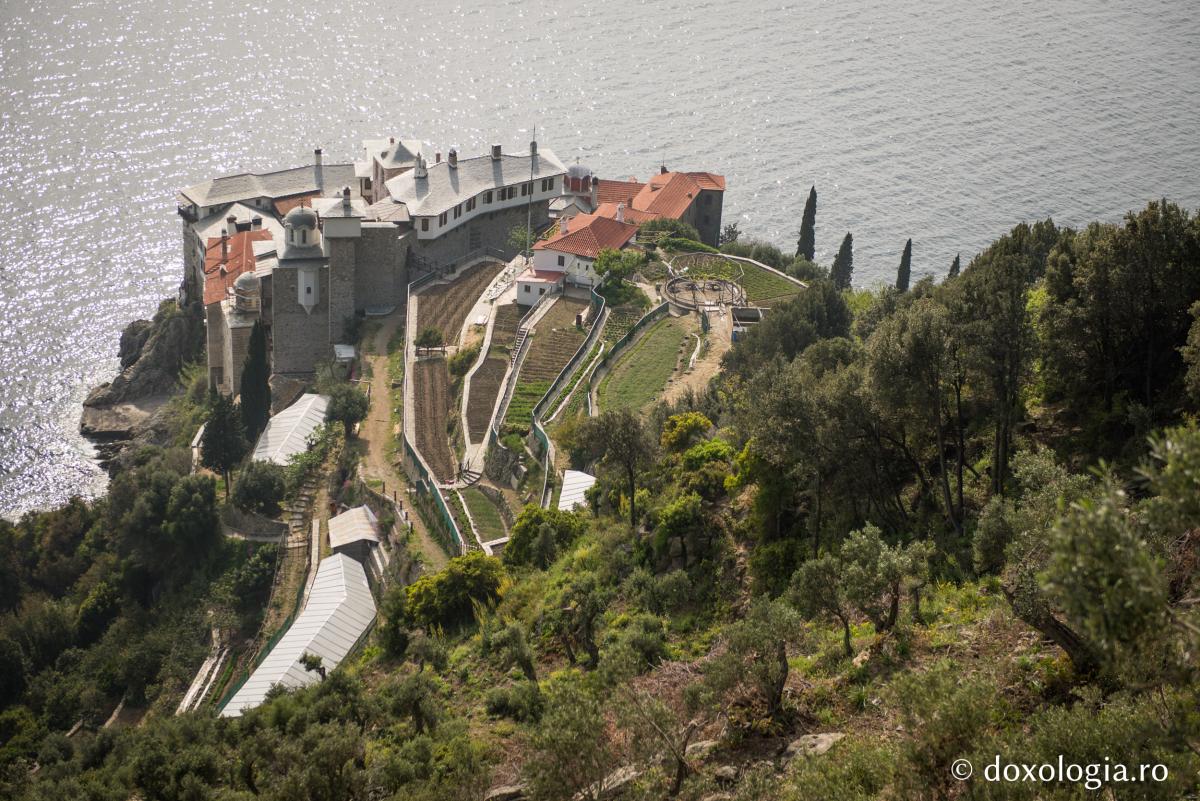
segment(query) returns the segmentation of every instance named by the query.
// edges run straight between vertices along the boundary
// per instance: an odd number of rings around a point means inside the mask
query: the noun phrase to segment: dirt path
[[[732,318],[727,307],[724,314],[710,314],[709,318],[711,326],[707,336],[707,348],[698,358],[694,367],[690,372],[677,372],[663,396],[663,400],[674,401],[683,395],[689,389],[701,393],[720,370],[721,359],[731,346]],[[690,345],[685,359],[690,359],[692,349]],[[694,329],[699,332],[700,327],[698,322]],[[689,336],[689,345],[695,342]]]
[[[366,476],[383,482],[383,491],[388,494],[396,492],[396,498],[403,498],[415,531],[412,545],[429,572],[440,570],[448,561],[447,555],[430,535],[419,516],[406,500],[407,484],[391,463],[390,446],[395,437],[391,409],[390,379],[387,350],[388,344],[403,321],[403,312],[397,311],[385,318],[375,335],[370,354],[363,354],[372,370],[370,411],[359,433],[368,445],[364,468]]]

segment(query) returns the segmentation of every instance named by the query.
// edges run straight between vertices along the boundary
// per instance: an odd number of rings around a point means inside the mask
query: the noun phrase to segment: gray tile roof
[[[458,160],[458,168],[450,168],[448,161],[428,165],[428,178],[416,179],[412,170],[386,181],[386,186],[392,198],[407,205],[409,214],[413,216],[433,216],[448,210],[459,203],[490,189],[522,183],[531,179],[531,155],[504,155],[496,161],[490,155]],[[548,149],[540,149],[533,158],[533,180],[566,174],[566,167]]]
[[[318,168],[312,165],[262,174],[246,173],[216,178],[182,190],[181,194],[197,206],[211,206],[263,197],[277,199],[303,194],[319,193],[330,195],[340,191],[345,186],[357,187],[354,164],[326,164]]]
[[[364,140],[364,150],[371,159],[377,162],[385,169],[394,169],[414,165],[417,155],[421,150],[421,140],[407,140],[401,139],[391,142],[387,139]]]

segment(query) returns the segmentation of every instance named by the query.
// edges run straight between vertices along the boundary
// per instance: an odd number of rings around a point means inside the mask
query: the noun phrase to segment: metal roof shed
[[[573,470],[565,470],[557,509],[565,511],[569,511],[579,507],[587,507],[587,502],[585,496],[586,491],[596,483],[596,477],[584,472]]]
[[[293,404],[270,419],[258,441],[253,454],[253,460],[270,462],[286,466],[294,455],[307,451],[310,438],[315,429],[324,423],[329,399],[325,396],[308,393],[303,395]]]
[[[219,713],[223,717],[236,717],[261,704],[272,687],[278,684],[290,688],[302,687],[319,681],[318,673],[303,668],[299,661],[305,653],[321,657],[323,667],[330,671],[342,661],[367,630],[376,616],[376,609],[363,566],[348,555],[335,554],[320,562],[314,584],[304,610],[246,682]]]
[[[362,505],[351,509],[330,519],[328,523],[330,548],[336,551],[356,543],[367,541],[380,543],[377,518],[367,506]]]

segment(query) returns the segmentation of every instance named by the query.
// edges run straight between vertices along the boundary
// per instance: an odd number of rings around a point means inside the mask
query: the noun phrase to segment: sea
[[[1187,0],[969,0],[650,1],[421,3],[271,0],[4,0],[0,5],[0,514],[10,517],[104,491],[105,478],[77,427],[86,390],[116,374],[118,334],[129,320],[148,317],[180,284],[182,234],[175,201],[178,189],[218,175],[305,165],[319,146],[328,162],[359,158],[362,139],[392,135],[422,139],[428,152],[480,153],[493,142],[520,151],[534,138],[567,163],[583,162],[605,178],[644,178],[660,168],[715,171],[727,177],[724,222],[792,251],[808,187],[817,186],[817,260],[829,263],[846,232],[854,233],[856,285],[893,281],[905,240],[913,238],[913,275],[943,275],[958,252],[965,261],[1019,221],[1052,217],[1062,225],[1113,220],[1159,197],[1200,208],[1200,15]]]

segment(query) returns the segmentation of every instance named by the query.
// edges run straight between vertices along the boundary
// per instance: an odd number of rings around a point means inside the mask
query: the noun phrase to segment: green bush
[[[470,346],[457,350],[447,361],[447,367],[451,375],[455,377],[460,377],[465,376],[478,358],[481,348],[481,342],[477,342]]]
[[[700,234],[695,227],[681,220],[668,218],[659,218],[643,222],[639,227],[639,233],[644,232],[650,233],[657,232],[666,232],[673,238],[685,239],[700,242]]]
[[[552,509],[545,509],[530,503],[519,514],[510,533],[510,538],[503,551],[503,560],[510,565],[532,565],[545,570],[556,558],[558,554],[584,532],[585,525],[577,513]]]
[[[485,707],[489,715],[508,718],[520,722],[534,722],[540,719],[543,711],[543,699],[536,683],[528,681],[522,681],[510,687],[494,687],[486,694]]]
[[[369,402],[365,394],[354,385],[347,383],[340,383],[332,388],[326,414],[326,420],[342,422],[348,435],[352,432],[354,426],[366,417],[369,409]]]
[[[472,621],[474,603],[488,603],[496,600],[503,575],[503,568],[500,561],[478,550],[451,560],[447,567],[437,573],[423,576],[407,588],[407,615],[414,624],[428,628],[441,627],[447,629],[458,628]]]
[[[280,503],[286,494],[286,469],[279,465],[258,461],[251,461],[241,471],[234,485],[232,500],[238,508],[248,512],[254,512],[273,517],[280,512]]]

